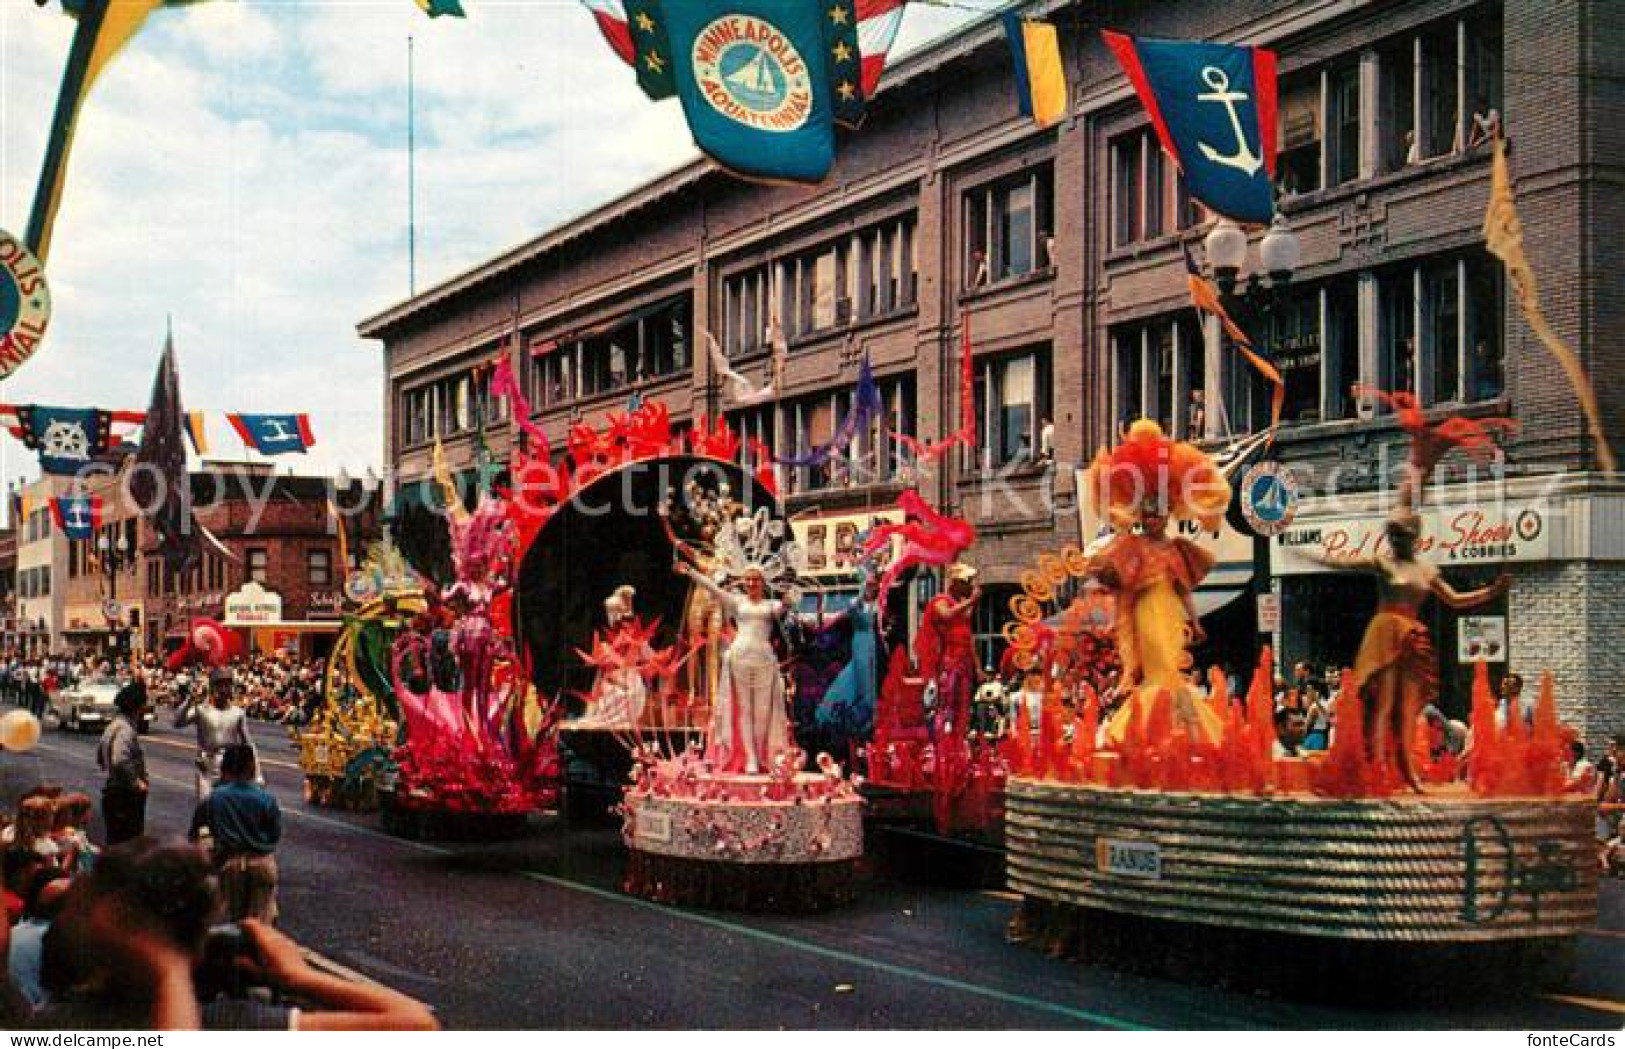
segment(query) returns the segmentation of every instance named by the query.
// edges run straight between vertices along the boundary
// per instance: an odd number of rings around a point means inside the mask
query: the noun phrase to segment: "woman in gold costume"
[[[1089,495],[1111,523],[1114,535],[1090,552],[1090,573],[1116,595],[1115,639],[1122,665],[1122,686],[1129,696],[1107,724],[1107,740],[1121,747],[1136,716],[1146,725],[1162,723],[1155,705],[1165,701],[1173,704],[1169,722],[1199,745],[1215,745],[1223,729],[1218,712],[1200,700],[1186,675],[1190,662],[1187,643],[1204,638],[1191,595],[1212,567],[1214,557],[1191,541],[1167,534],[1171,521],[1195,520],[1205,528],[1215,528],[1230,499],[1230,486],[1209,456],[1190,444],[1169,440],[1155,421],[1141,419],[1132,425],[1124,442],[1111,452],[1101,451],[1088,472]]]

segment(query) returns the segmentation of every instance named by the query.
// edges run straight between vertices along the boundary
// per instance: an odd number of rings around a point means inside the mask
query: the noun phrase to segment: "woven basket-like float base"
[[[1029,897],[1024,900],[1009,928],[1008,938],[1054,956],[1135,973],[1243,992],[1306,1000],[1383,1007],[1534,994],[1560,985],[1573,965],[1574,938],[1462,943],[1402,943],[1332,939],[1174,921],[1093,909]]]
[[[1364,801],[1292,796],[1254,797],[1126,790],[1014,780],[1008,788],[1006,842],[1009,887],[1024,897],[1084,909],[1234,930],[1396,945],[1547,941],[1580,934],[1594,926],[1597,916],[1597,884],[1591,802],[1579,796],[1549,799],[1481,799],[1462,794]]]
[[[629,848],[624,888],[627,893],[657,902],[695,908],[770,913],[807,913],[827,910],[847,904],[855,897],[859,859],[793,864],[712,861],[652,853]]]

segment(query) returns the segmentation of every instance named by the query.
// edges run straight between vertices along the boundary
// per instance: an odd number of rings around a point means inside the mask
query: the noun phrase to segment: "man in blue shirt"
[[[276,920],[277,866],[273,855],[281,835],[281,813],[275,798],[257,782],[257,764],[253,747],[239,744],[225,747],[221,757],[221,783],[196,807],[190,836],[209,845],[231,921],[253,918],[269,924]]]

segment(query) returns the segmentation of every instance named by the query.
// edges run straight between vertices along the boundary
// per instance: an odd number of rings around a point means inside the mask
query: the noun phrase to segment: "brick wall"
[[[1514,668],[1525,677],[1526,689],[1537,688],[1541,672],[1549,669],[1553,675],[1558,709],[1562,720],[1578,729],[1594,757],[1614,733],[1625,732],[1625,701],[1618,690],[1625,679],[1625,649],[1619,642],[1625,635],[1625,565],[1590,562],[1568,562],[1519,566],[1509,600],[1510,645]]]

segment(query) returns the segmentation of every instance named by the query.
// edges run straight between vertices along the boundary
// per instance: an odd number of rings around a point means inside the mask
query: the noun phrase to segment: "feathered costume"
[[[1136,716],[1145,724],[1169,723],[1152,717],[1157,702],[1174,703],[1172,723],[1183,727],[1194,743],[1217,745],[1223,730],[1217,711],[1198,701],[1185,672],[1188,668],[1189,596],[1213,566],[1214,556],[1186,539],[1168,537],[1163,529],[1168,520],[1190,519],[1215,528],[1230,499],[1230,486],[1211,458],[1191,444],[1169,440],[1154,421],[1141,419],[1131,426],[1126,440],[1112,452],[1100,451],[1087,474],[1088,494],[1111,523],[1116,534],[1090,557],[1090,571],[1117,595],[1115,640],[1123,667],[1122,683],[1133,692],[1108,723],[1107,738],[1120,748]]]

